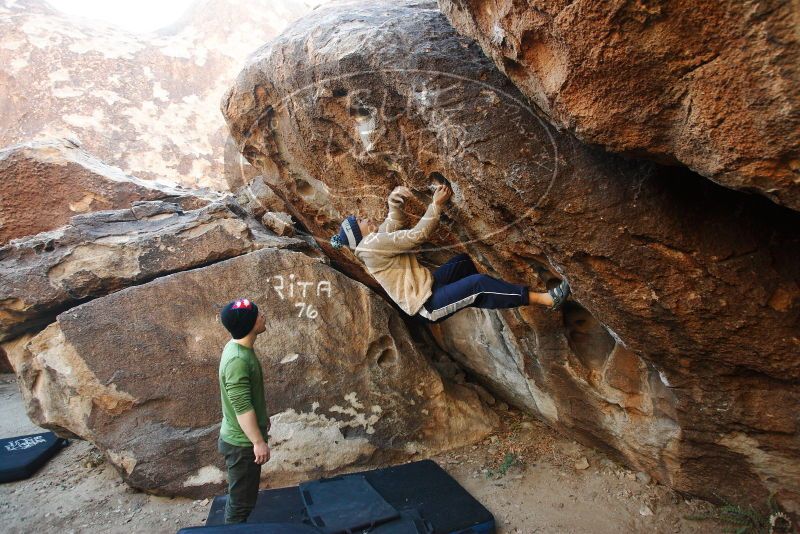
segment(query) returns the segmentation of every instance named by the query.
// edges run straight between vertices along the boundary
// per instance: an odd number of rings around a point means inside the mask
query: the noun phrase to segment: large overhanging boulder
[[[293,216],[316,236],[328,254],[352,275],[370,281],[350,252],[333,251],[325,243],[346,213],[357,212],[379,220],[386,215],[385,198],[398,183],[412,188],[418,200],[429,201],[429,174],[438,170],[449,179],[455,192],[432,248],[423,254],[431,265],[465,248],[485,272],[519,283],[554,282],[553,274],[569,278],[576,300],[557,314],[534,307],[502,312],[466,312],[434,329],[441,342],[499,393],[584,442],[602,448],[677,489],[713,498],[715,493],[736,499],[763,499],[772,490],[789,509],[800,509],[800,442],[796,407],[800,401],[800,338],[800,215],[763,199],[726,189],[683,169],[631,161],[588,147],[544,122],[471,39],[457,35],[433,2],[371,2],[315,11],[254,54],[221,103],[235,141],[252,164],[262,170],[277,168],[276,193],[290,205]],[[410,200],[408,210],[419,216],[423,206]]]
[[[200,209],[184,211],[175,203],[161,201],[135,202],[130,209],[94,212],[73,217],[67,226],[26,238],[16,240],[0,249],[0,342],[42,328],[54,320],[57,314],[79,303],[174,272],[198,267],[247,253],[265,246],[292,247],[307,247],[303,240],[272,236],[254,220],[241,217],[243,210],[230,198],[223,202],[216,202]]]
[[[67,138],[33,141],[0,149],[0,246],[12,239],[35,234],[65,225],[73,215],[95,211],[128,208],[133,201],[152,200],[170,200],[179,202],[184,209],[195,209],[219,197],[208,191],[189,190],[153,181],[146,181],[124,174],[120,169],[107,165],[88,154]]]
[[[298,252],[268,248],[203,268],[178,273],[86,303],[60,315],[57,321],[35,337],[22,338],[6,345],[21,385],[31,419],[39,425],[86,438],[102,449],[130,485],[150,492],[175,495],[207,496],[223,490],[224,466],[216,447],[221,413],[217,380],[219,355],[229,336],[217,319],[220,307],[235,297],[246,296],[257,302],[267,317],[267,331],[257,339],[255,349],[264,367],[265,387],[272,426],[270,434],[272,458],[262,472],[266,485],[282,486],[306,479],[431,453],[483,439],[497,422],[494,414],[482,406],[472,389],[445,383],[412,340],[399,314],[369,289],[330,268],[320,259]]]
[[[458,31],[477,40],[485,53],[556,126],[573,131],[582,141],[601,145],[610,150],[682,164],[727,187],[757,192],[793,209],[800,210],[800,42],[797,31],[800,15],[797,2],[743,0],[734,2],[699,3],[693,0],[672,0],[668,2],[620,2],[541,0],[518,2],[511,0],[438,0],[442,10]]]

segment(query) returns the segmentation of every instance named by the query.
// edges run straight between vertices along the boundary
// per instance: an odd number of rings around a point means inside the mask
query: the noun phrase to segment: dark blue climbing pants
[[[472,307],[491,309],[520,307],[529,304],[528,286],[512,284],[478,272],[468,254],[459,254],[449,260],[433,272],[434,279],[431,296],[427,299],[418,314],[433,323],[441,321],[463,308]]]

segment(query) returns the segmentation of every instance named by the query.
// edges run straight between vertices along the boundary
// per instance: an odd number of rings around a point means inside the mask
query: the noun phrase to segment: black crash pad
[[[343,476],[304,483],[300,484],[299,489],[307,513],[313,525],[328,533],[333,533],[368,529],[399,518],[399,514],[369,483],[363,475]]]
[[[371,534],[434,534],[433,526],[422,518],[416,510],[405,510],[400,513],[400,518],[383,524],[367,531]]]
[[[212,534],[216,533],[235,534],[322,534],[322,531],[312,526],[294,523],[241,523],[243,524],[223,525],[200,527],[192,527],[179,530],[177,534]]]
[[[492,514],[475,499],[455,480],[433,461],[426,460],[377,470],[361,472],[345,476],[363,476],[384,500],[406,517],[407,513],[415,511],[428,523],[427,533],[444,534],[491,534],[495,532],[495,523]],[[287,522],[307,525],[311,524],[298,487],[260,490],[256,506],[247,523]],[[228,496],[219,496],[213,500],[206,525],[211,526],[224,524],[224,507]],[[422,526],[418,525],[418,532],[426,533]],[[377,528],[388,528],[394,525],[390,523]],[[388,529],[385,534],[396,534]],[[383,534],[383,530],[372,530]]]
[[[325,534],[324,530],[302,523],[245,523],[233,525],[220,525],[201,527],[190,527],[179,530],[177,534],[211,534],[215,533],[236,534]],[[432,527],[424,522],[416,513],[410,511],[401,513],[399,518],[379,526],[363,531],[372,534],[433,534]]]
[[[431,523],[436,534],[485,534],[495,533],[495,525],[493,515],[463,488],[457,481],[431,459],[415,462],[367,472],[363,473],[378,493],[398,510],[412,509],[417,511],[423,519]]]
[[[272,522],[303,523],[310,524],[298,487],[291,487],[259,491],[255,507],[249,518],[247,523],[267,523]],[[227,502],[227,494],[213,498],[206,524],[207,526],[220,525],[224,524],[224,509]]]
[[[69,443],[66,439],[57,437],[53,432],[43,432],[43,433],[0,439],[0,483],[22,480],[30,477],[54,455]]]

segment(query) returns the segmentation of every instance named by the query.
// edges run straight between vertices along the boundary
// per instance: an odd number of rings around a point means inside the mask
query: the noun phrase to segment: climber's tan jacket
[[[405,222],[405,215],[402,209],[403,199],[389,195],[389,215],[376,231],[364,237],[354,251],[355,255],[364,263],[368,271],[406,314],[415,315],[430,296],[433,279],[430,270],[419,264],[413,249],[428,240],[439,221],[441,207],[432,202],[419,222],[412,229],[402,229]]]

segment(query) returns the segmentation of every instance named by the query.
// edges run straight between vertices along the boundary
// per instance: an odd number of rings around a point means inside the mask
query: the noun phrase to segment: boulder
[[[406,207],[412,225],[430,200],[430,174],[440,171],[455,190],[431,245],[419,250],[423,263],[432,267],[459,251],[468,251],[483,272],[542,290],[566,276],[574,289],[574,300],[557,314],[535,306],[499,312],[463,312],[437,327],[440,341],[497,395],[536,414],[559,430],[607,452],[676,489],[714,499],[716,494],[742,502],[762,502],[771,491],[789,509],[800,510],[800,430],[795,410],[800,400],[800,214],[760,198],[727,189],[685,169],[629,160],[580,143],[572,134],[555,130],[469,38],[457,35],[433,2],[385,2],[357,3],[313,12],[253,54],[221,103],[233,137],[247,159],[258,169],[279,168],[275,191],[293,207],[292,216],[314,235],[340,269],[373,284],[349,250],[333,251],[326,243],[345,214],[355,212],[380,220],[386,215],[386,196],[396,185],[407,185],[415,194]]]
[[[290,21],[313,7],[303,0],[286,0],[279,3],[268,0],[206,0],[195,2],[178,22],[154,32],[132,33],[100,21],[74,17],[53,8],[44,0],[22,0],[0,4],[0,106],[0,146],[20,143],[36,137],[76,137],[88,151],[124,171],[144,179],[163,179],[189,186],[227,189],[224,177],[224,146],[228,135],[218,111],[218,99],[248,53],[277,34]]]
[[[795,2],[745,0],[711,5],[693,0],[606,3],[589,0],[516,2],[509,0],[439,0],[440,8],[459,32],[477,40],[485,53],[559,129],[568,129],[584,142],[601,145],[611,151],[652,158],[660,162],[679,163],[727,187],[756,192],[792,209],[800,211],[800,39],[797,32],[800,14]]]
[[[74,216],[67,226],[13,242],[0,248],[0,277],[3,281],[0,291],[0,341],[12,338],[24,332],[42,328],[54,320],[57,314],[79,303],[174,272],[194,268],[249,252],[265,246],[307,247],[302,240],[277,237],[241,218],[234,210],[241,211],[230,199],[226,202],[216,202],[198,210],[182,211],[178,204],[161,201],[137,202],[129,209],[97,212]]]
[[[0,373],[13,373],[13,368],[11,365],[5,350],[0,346]]]
[[[12,239],[54,229],[66,224],[71,216],[94,211],[128,208],[133,201],[146,200],[163,200],[178,201],[184,209],[194,209],[220,197],[214,193],[175,187],[154,181],[146,181],[124,174],[120,169],[107,165],[88,154],[68,139],[51,139],[24,143],[0,149],[0,246]]]
[[[229,336],[217,319],[221,307],[234,298],[248,296],[267,314],[267,332],[257,338],[255,349],[263,365],[271,424],[270,439],[272,458],[262,471],[265,485],[277,486],[425,455],[477,441],[490,434],[498,420],[468,388],[444,383],[422,351],[414,344],[399,314],[364,286],[331,269],[323,261],[300,252],[267,248],[229,260],[168,276],[97,299],[67,311],[41,333],[6,344],[25,398],[29,416],[38,425],[90,440],[102,450],[130,486],[154,493],[200,497],[224,491],[224,463],[216,448],[221,414],[217,373],[220,353]]]

